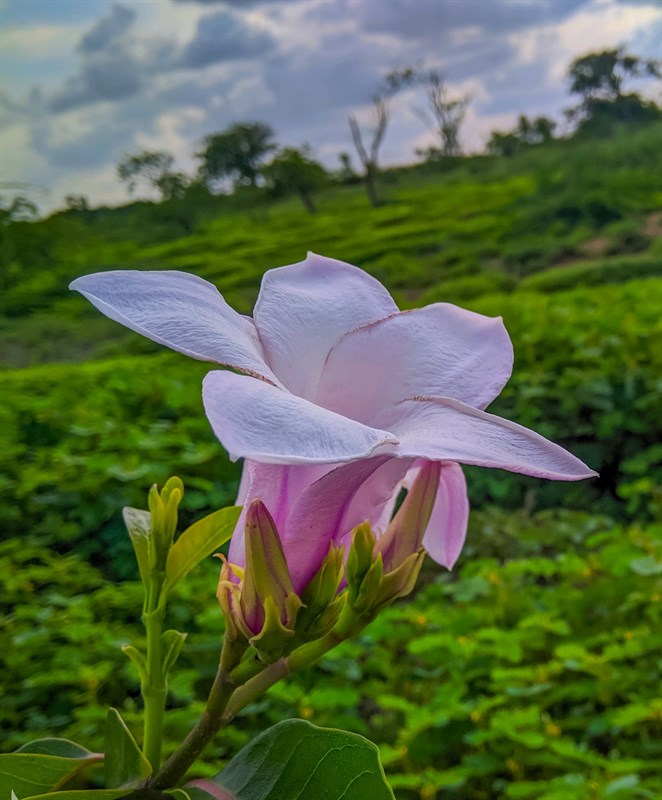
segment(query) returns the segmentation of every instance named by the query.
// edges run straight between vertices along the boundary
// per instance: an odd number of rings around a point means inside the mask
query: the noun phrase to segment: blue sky
[[[308,142],[327,166],[336,166],[340,151],[353,151],[346,120],[348,112],[368,120],[370,97],[387,71],[409,63],[441,69],[452,89],[473,97],[461,137],[466,151],[481,150],[492,129],[508,129],[520,113],[549,115],[563,121],[562,109],[569,104],[564,77],[569,60],[590,50],[624,44],[642,56],[661,57],[662,11],[659,0],[0,0],[2,47],[0,110],[2,114],[2,179],[5,194],[20,183],[44,211],[59,206],[67,193],[84,193],[94,204],[123,202],[127,194],[114,173],[121,156],[145,148],[170,150],[183,170],[196,169],[192,156],[203,136],[242,118],[271,122],[281,143],[295,146]],[[382,152],[385,164],[412,161],[414,149],[433,142],[417,112],[425,103],[419,90],[410,90],[394,100],[392,118]],[[650,94],[660,90],[651,84],[638,87]]]

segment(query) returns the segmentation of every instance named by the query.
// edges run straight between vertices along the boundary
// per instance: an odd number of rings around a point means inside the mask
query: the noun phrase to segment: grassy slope
[[[599,274],[606,263],[611,281],[635,271],[639,276],[659,272],[662,256],[645,229],[647,216],[662,206],[659,178],[662,162],[658,146],[661,126],[655,126],[600,142],[563,141],[546,148],[538,148],[511,159],[468,158],[451,171],[439,172],[418,168],[390,173],[384,178],[382,207],[370,209],[360,186],[332,188],[319,198],[319,214],[308,216],[294,199],[267,206],[261,198],[252,212],[225,209],[210,221],[200,222],[192,235],[180,236],[177,224],[162,225],[167,208],[141,204],[85,219],[75,214],[60,215],[35,225],[15,225],[8,233],[3,266],[6,288],[0,300],[0,343],[7,366],[53,361],[76,361],[118,353],[123,333],[65,290],[70,279],[94,270],[127,267],[190,270],[217,283],[231,304],[249,313],[263,272],[268,268],[301,260],[307,249],[358,264],[383,281],[404,306],[437,300],[461,301],[496,290],[512,290],[523,277],[575,261]],[[614,262],[622,252],[635,254],[630,262]],[[553,275],[539,287],[546,291],[555,280]],[[572,283],[584,280],[575,274]]]
[[[0,342],[6,366],[37,365],[4,371],[0,423],[0,491],[4,528],[14,534],[0,548],[8,606],[0,630],[10,644],[0,656],[8,698],[0,710],[0,723],[17,731],[11,745],[44,734],[71,736],[92,747],[101,746],[105,706],[118,705],[136,734],[139,730],[135,677],[116,646],[134,637],[139,601],[136,583],[117,584],[118,577],[135,575],[118,511],[123,504],[144,505],[144,488],[176,469],[186,480],[185,522],[231,500],[238,476],[212,437],[200,407],[199,380],[208,367],[171,354],[153,355],[153,345],[107,321],[63,288],[73,276],[96,269],[128,266],[189,269],[216,281],[232,302],[249,311],[263,269],[302,258],[306,248],[358,263],[386,282],[403,305],[453,299],[484,313],[503,314],[516,346],[516,372],[494,410],[564,442],[604,473],[601,483],[571,485],[546,483],[494,471],[474,470],[468,475],[474,503],[469,541],[458,569],[450,576],[430,568],[419,596],[392,609],[357,642],[345,645],[315,669],[281,685],[208,752],[208,772],[267,724],[292,714],[365,733],[379,745],[399,800],[505,797],[553,800],[659,796],[660,708],[653,696],[659,647],[660,525],[635,521],[656,518],[662,477],[659,405],[662,346],[660,246],[651,216],[660,205],[658,132],[651,129],[621,140],[560,144],[507,161],[470,160],[449,175],[402,172],[384,187],[385,206],[369,210],[360,187],[336,189],[320,197],[320,214],[309,218],[293,200],[250,213],[226,212],[184,239],[148,224],[150,208],[126,209],[85,223],[71,215],[16,229],[13,241],[27,237],[9,263]],[[192,632],[171,684],[167,732],[169,746],[188,730],[209,684],[220,633],[219,615],[212,598],[217,569],[209,562],[185,585],[169,624]],[[526,511],[474,510],[490,504],[554,507],[533,517]],[[604,512],[622,517],[628,527],[612,527]]]

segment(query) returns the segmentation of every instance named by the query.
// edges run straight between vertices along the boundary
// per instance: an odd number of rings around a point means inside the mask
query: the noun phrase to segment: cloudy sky
[[[642,56],[661,57],[662,11],[660,0],[0,0],[2,47],[0,110],[2,114],[0,191],[7,195],[19,185],[45,210],[59,206],[65,193],[85,193],[94,204],[122,202],[127,196],[114,171],[122,155],[144,148],[170,150],[183,170],[196,168],[192,154],[205,134],[223,129],[232,121],[254,119],[270,122],[282,143],[296,146],[309,141],[320,160],[335,167],[339,152],[352,150],[346,118],[351,111],[368,121],[370,98],[386,72],[408,63],[441,69],[454,91],[471,93],[472,101],[462,134],[466,150],[481,150],[491,130],[511,127],[518,113],[545,114],[562,120],[562,109],[569,104],[564,75],[571,58],[591,50],[623,44]],[[416,111],[425,104],[414,91],[398,96],[382,153],[385,164],[412,161],[414,149],[433,142]],[[651,85],[637,87],[650,94],[657,90]]]

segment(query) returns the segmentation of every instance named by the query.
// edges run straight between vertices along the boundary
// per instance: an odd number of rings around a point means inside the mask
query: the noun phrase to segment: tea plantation
[[[210,367],[162,350],[101,317],[65,287],[76,275],[107,268],[183,269],[213,280],[233,305],[249,314],[264,269],[301,260],[308,249],[357,264],[383,281],[403,307],[448,300],[490,315],[503,315],[516,350],[514,377],[490,410],[533,428],[572,450],[601,474],[592,482],[557,484],[478,468],[466,469],[473,507],[468,544],[453,574],[428,564],[416,595],[385,612],[359,638],[328,655],[317,667],[273,688],[266,698],[245,710],[236,726],[209,748],[200,770],[214,770],[266,725],[290,715],[362,733],[379,745],[388,777],[399,800],[656,798],[662,795],[662,699],[658,694],[662,652],[662,184],[661,127],[656,125],[607,139],[558,141],[509,158],[468,157],[457,164],[393,171],[382,176],[383,206],[371,209],[360,186],[333,186],[319,196],[319,213],[309,217],[292,199],[272,204],[259,195],[203,206],[134,204],[123,209],[62,213],[37,223],[17,222],[2,229],[0,320],[0,464],[2,616],[0,731],[6,750],[44,734],[70,737],[92,749],[102,748],[105,708],[114,705],[139,735],[139,683],[119,645],[140,640],[140,588],[119,512],[124,505],[145,507],[148,486],[176,473],[184,479],[183,524],[234,500],[239,474],[214,438],[202,411],[199,382]],[[167,624],[190,633],[171,683],[166,728],[169,747],[182,738],[200,711],[214,673],[223,625],[215,599],[217,563],[210,559],[181,588]]]

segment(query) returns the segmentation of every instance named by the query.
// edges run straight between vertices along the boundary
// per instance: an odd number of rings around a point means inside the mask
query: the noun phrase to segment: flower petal
[[[400,458],[389,458],[385,463],[381,464],[357,489],[344,515],[341,527],[342,531],[341,536],[349,534],[360,522],[369,521],[374,528],[384,519],[386,513],[390,512],[387,525],[394,508],[401,487],[414,459]],[[338,543],[346,543],[338,539]]]
[[[301,492],[334,467],[327,465],[282,465],[262,464],[246,459],[243,468],[240,495],[236,501],[244,506],[231,540],[228,557],[232,564],[243,566],[245,562],[244,529],[246,510],[254,499],[261,499],[269,511],[283,541],[288,529],[287,518],[290,508]]]
[[[97,308],[110,318],[149,338],[194,358],[216,362],[275,383],[279,383],[266,361],[253,320],[239,314],[230,307],[212,284],[194,275],[177,271],[150,271],[122,270],[96,273],[79,278],[70,283],[70,288],[79,291]]]
[[[366,426],[322,408],[263,381],[228,372],[215,371],[207,374],[203,382],[203,400],[206,412],[215,433],[232,458],[245,457],[268,464],[324,464],[345,462],[368,457],[379,445],[398,442],[392,434]]]
[[[436,304],[419,309],[399,313],[372,323],[347,334],[332,348],[323,371],[316,402],[330,409],[362,422],[372,421],[378,411],[409,397],[424,395],[451,397],[478,408],[484,408],[500,393],[511,374],[513,359],[512,345],[501,319],[484,316],[447,304]]]
[[[309,254],[306,260],[297,264],[268,271],[264,276],[254,313],[254,317],[269,363],[282,382],[292,393],[312,400],[315,396],[320,374],[329,350],[341,336],[358,327],[396,312],[397,307],[387,291],[378,281],[360,269],[336,260]]]
[[[387,424],[400,441],[400,445],[380,448],[375,454],[388,453],[405,457],[416,456],[432,460],[451,461],[487,467],[500,468],[541,478],[572,481],[588,478],[597,475],[577,458],[564,449],[531,430],[510,421],[471,407],[451,398],[437,397],[422,397],[402,401],[396,411],[375,420],[380,424]]]
[[[342,465],[330,471],[304,489],[293,504],[288,517],[283,542],[295,588],[305,586],[319,566],[332,541],[340,545],[354,527],[378,514],[383,504],[387,502],[397,484],[411,464],[410,460],[378,457]]]
[[[469,514],[469,505],[465,479],[461,467],[455,463],[444,463],[442,466],[438,489],[431,517],[422,544],[433,560],[450,570],[459,556],[465,541]]]

